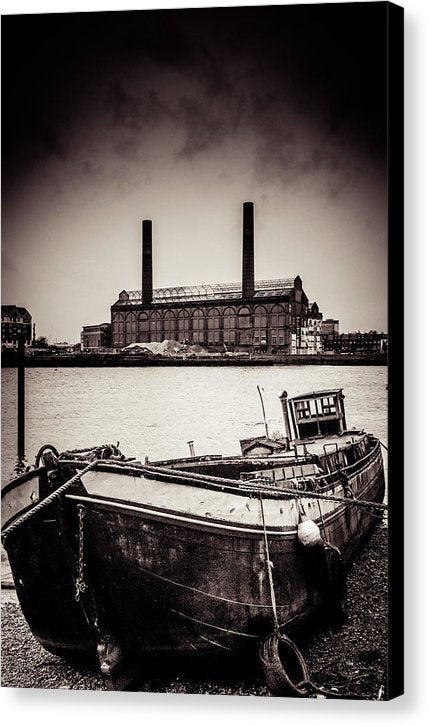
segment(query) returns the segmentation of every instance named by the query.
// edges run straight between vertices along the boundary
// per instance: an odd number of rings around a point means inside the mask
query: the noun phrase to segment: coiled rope
[[[70,455],[86,454],[92,452],[95,454],[105,449],[112,449],[116,453],[118,453],[118,449],[119,441],[118,445],[107,443],[95,446],[78,449],[78,448],[65,451],[60,454],[58,458],[61,460],[68,457]]]
[[[259,654],[266,683],[270,691],[275,695],[288,695],[301,698],[313,696],[319,694],[327,698],[362,699],[364,695],[350,691],[341,693],[332,689],[319,687],[311,681],[305,660],[299,648],[292,639],[280,631],[278,620],[274,586],[272,574],[273,564],[270,557],[262,495],[260,491],[259,496],[261,511],[261,515],[264,534],[265,556],[273,618],[274,631],[261,643]],[[292,675],[289,674],[281,660],[279,650],[280,645],[287,649],[291,667]]]

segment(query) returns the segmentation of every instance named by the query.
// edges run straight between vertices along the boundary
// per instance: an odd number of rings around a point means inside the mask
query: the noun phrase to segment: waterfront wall
[[[260,356],[231,357],[225,356],[174,357],[156,356],[148,357],[136,354],[76,353],[78,354],[40,355],[34,354],[25,356],[25,367],[123,367],[138,366],[142,367],[153,366],[260,366],[288,365],[387,365],[387,354],[317,355]],[[2,355],[2,367],[17,367],[18,357],[14,351],[5,351]]]

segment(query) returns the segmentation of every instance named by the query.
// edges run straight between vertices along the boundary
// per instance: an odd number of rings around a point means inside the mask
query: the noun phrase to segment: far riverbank
[[[25,355],[24,362],[25,367],[139,367],[166,366],[264,366],[287,365],[294,366],[309,365],[350,366],[387,365],[387,354],[335,354],[271,356],[237,355],[229,356],[225,355],[177,356],[171,356],[111,353],[38,354],[33,352]],[[18,366],[18,353],[9,350],[2,353],[2,367],[7,368]]]

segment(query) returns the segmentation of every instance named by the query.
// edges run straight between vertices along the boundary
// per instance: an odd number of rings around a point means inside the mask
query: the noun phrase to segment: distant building
[[[103,324],[88,326],[84,326],[81,333],[81,351],[92,351],[111,347],[111,323],[103,323]]]
[[[335,335],[339,334],[339,320],[331,319],[328,318],[323,320],[322,325],[322,335],[335,334]]]
[[[1,305],[1,322],[2,346],[9,347],[17,347],[18,343],[18,338],[24,334],[25,345],[30,345],[32,338],[32,319],[30,314],[25,308],[14,305]]]
[[[308,317],[304,326],[301,331],[301,353],[313,354],[319,354],[323,352],[322,329],[322,315],[319,311],[318,304],[314,302],[309,304],[308,309]]]
[[[67,354],[80,352],[81,347],[80,343],[58,342],[49,346],[50,351],[54,353],[62,353]]]
[[[121,291],[117,301],[111,306],[112,347],[118,349],[134,343],[160,342],[166,339],[192,344],[199,344],[210,352],[281,353],[285,354],[315,352],[314,337],[310,348],[308,342],[308,319],[319,321],[320,312],[310,315],[308,298],[303,289],[301,277],[258,281],[254,280],[254,218],[253,203],[247,201],[243,206],[243,239],[242,282],[152,289],[152,222],[144,219],[142,227],[142,291]],[[313,322],[310,327],[313,336]]]
[[[388,342],[387,333],[374,331],[364,332],[357,331],[348,333],[338,334],[331,333],[323,336],[324,352],[328,352],[347,354],[357,353],[358,354],[378,354],[387,352]]]

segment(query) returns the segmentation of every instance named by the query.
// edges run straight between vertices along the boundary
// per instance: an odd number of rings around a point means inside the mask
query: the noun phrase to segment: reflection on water
[[[387,444],[387,368],[382,366],[288,366],[258,367],[245,366],[232,368],[216,367],[90,368],[26,369],[26,461],[16,462],[16,400],[17,378],[15,369],[2,369],[2,485],[18,471],[18,467],[33,463],[36,453],[43,444],[51,443],[59,450],[89,447],[119,440],[123,453],[143,460],[146,454],[152,460],[189,455],[188,441],[193,440],[196,454],[215,453],[231,454],[240,452],[239,439],[264,434],[264,426],[257,386],[263,387],[267,422],[270,433],[283,432],[283,422],[278,394],[285,389],[290,396],[314,390],[335,387],[344,389],[348,427],[363,427]]]

